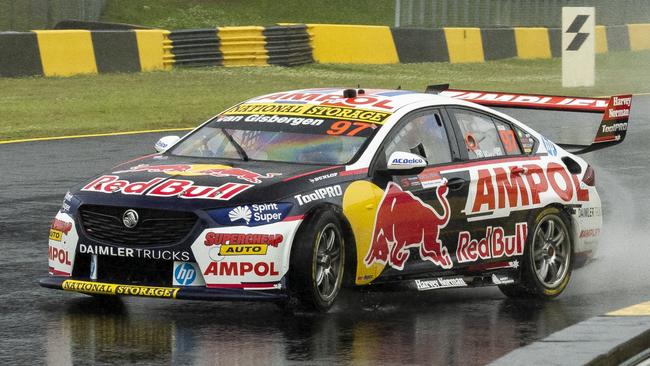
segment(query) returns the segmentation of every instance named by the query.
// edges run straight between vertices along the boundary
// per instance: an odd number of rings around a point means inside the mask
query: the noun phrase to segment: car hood
[[[276,202],[281,199],[308,189],[314,189],[313,185],[306,186],[304,177],[326,170],[341,170],[343,166],[336,166],[250,161],[221,160],[201,158],[185,158],[162,155],[155,155],[122,164],[77,186],[71,192],[84,203],[142,207],[155,207],[186,210],[223,207],[256,202]]]

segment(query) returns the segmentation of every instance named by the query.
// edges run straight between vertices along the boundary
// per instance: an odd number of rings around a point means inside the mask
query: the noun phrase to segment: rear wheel
[[[338,217],[332,211],[322,210],[311,215],[301,228],[295,238],[291,253],[289,275],[289,284],[292,295],[296,297],[302,305],[306,308],[325,312],[332,306],[341,288],[345,266],[345,243]]]
[[[529,234],[524,254],[524,261],[522,271],[521,282],[515,285],[499,286],[500,290],[507,296],[516,298],[529,297],[535,297],[544,299],[553,298],[562,293],[568,284],[571,276],[573,260],[573,250],[569,228],[569,220],[563,212],[553,206],[541,211],[536,217],[532,226],[533,230]]]

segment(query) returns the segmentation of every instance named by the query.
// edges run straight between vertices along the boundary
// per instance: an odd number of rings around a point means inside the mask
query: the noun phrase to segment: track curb
[[[489,364],[495,366],[519,364],[534,365],[617,365],[650,348],[650,301],[611,312],[604,315],[594,317],[554,333],[539,341],[513,351]]]

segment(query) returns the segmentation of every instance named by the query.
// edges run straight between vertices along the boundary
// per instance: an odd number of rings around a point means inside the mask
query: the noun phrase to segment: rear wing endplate
[[[626,134],[631,107],[632,95],[618,95],[605,98],[589,98],[545,95],[479,91],[473,90],[449,89],[447,84],[428,86],[426,92],[468,101],[482,105],[504,109],[528,109],[601,114],[600,124],[591,145],[557,144],[575,154],[580,154],[616,145],[624,141]]]

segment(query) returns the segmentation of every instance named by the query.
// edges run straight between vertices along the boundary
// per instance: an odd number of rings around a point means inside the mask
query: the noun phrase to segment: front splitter
[[[184,287],[163,287],[119,284],[90,281],[61,276],[50,276],[39,279],[39,285],[48,288],[57,289],[93,295],[126,296],[165,298],[188,300],[233,301],[278,301],[287,300],[288,296],[285,292],[278,290],[266,290],[262,291],[228,288]]]

